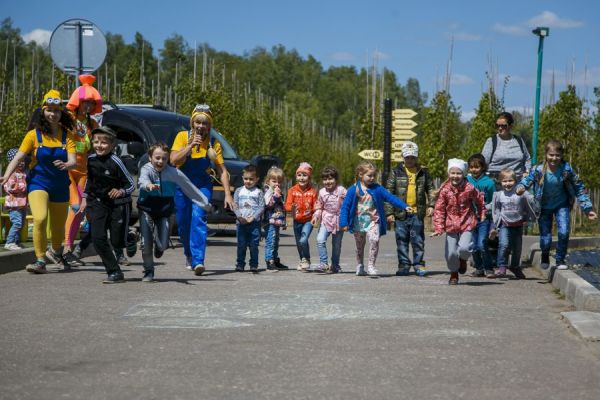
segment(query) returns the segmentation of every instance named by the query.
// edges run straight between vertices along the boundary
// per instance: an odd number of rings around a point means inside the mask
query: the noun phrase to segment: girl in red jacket
[[[285,210],[292,213],[293,221],[293,228],[300,261],[297,267],[297,271],[310,271],[310,253],[308,240],[313,228],[311,221],[314,212],[314,208],[318,195],[316,190],[311,184],[312,166],[306,162],[302,162],[297,169],[296,174],[296,185],[292,186],[288,191],[285,204]]]
[[[486,218],[484,195],[465,179],[467,168],[467,163],[459,159],[449,159],[448,164],[448,179],[440,188],[435,207],[433,220],[434,230],[433,236],[438,236],[445,232],[446,240],[445,255],[448,267],[451,273],[449,285],[458,285],[459,273],[465,274],[467,265],[467,261],[472,251],[473,243],[472,230],[476,227],[478,222]]]

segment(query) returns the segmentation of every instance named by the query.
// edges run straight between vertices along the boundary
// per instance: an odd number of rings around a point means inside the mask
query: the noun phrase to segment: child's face
[[[368,186],[374,183],[376,175],[376,171],[373,167],[364,172],[360,177],[360,181],[366,186]]]
[[[244,186],[248,189],[255,187],[258,179],[255,173],[248,172],[244,172],[242,177],[243,177]]]
[[[548,164],[551,168],[554,168],[559,166],[562,159],[562,153],[556,150],[552,149],[550,149],[546,154],[546,160]]]
[[[160,172],[161,171],[165,168],[168,162],[168,153],[164,151],[164,150],[160,148],[156,148],[153,152],[151,157],[150,160],[153,166],[156,170]]]
[[[322,182],[324,187],[328,190],[332,190],[336,188],[337,183],[334,177],[325,177]]]
[[[405,158],[404,156],[404,161],[405,167],[410,168],[412,168],[416,166],[417,161],[417,157],[413,156],[406,156]]]
[[[478,162],[471,162],[473,163],[469,164],[469,170],[470,174],[474,177],[477,178],[482,175],[483,171],[483,169],[480,163]]]
[[[502,178],[501,184],[502,188],[506,191],[510,191],[514,186],[516,184],[515,179],[511,176],[506,176]]]
[[[95,152],[99,156],[103,156],[108,154],[112,151],[114,146],[113,139],[107,135],[101,134],[97,134],[93,136],[92,143],[93,148]]]
[[[449,178],[452,185],[457,186],[461,184],[464,178],[464,175],[461,169],[457,168],[450,168],[449,173]]]
[[[300,171],[296,173],[296,180],[300,187],[303,188],[307,187],[308,186],[310,182],[310,178],[308,174]]]
[[[280,188],[281,184],[281,182],[275,177],[270,177],[267,183],[269,186],[270,187],[274,189],[276,188]]]

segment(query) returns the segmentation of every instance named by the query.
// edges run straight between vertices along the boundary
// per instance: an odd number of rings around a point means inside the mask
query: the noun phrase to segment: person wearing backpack
[[[498,133],[487,139],[481,152],[488,166],[488,175],[494,179],[496,179],[501,170],[508,168],[514,171],[519,182],[527,174],[531,167],[531,158],[527,148],[522,137],[511,134],[511,130],[514,120],[512,114],[508,112],[501,112],[497,117],[495,126]],[[496,182],[497,190],[501,189],[500,184]]]

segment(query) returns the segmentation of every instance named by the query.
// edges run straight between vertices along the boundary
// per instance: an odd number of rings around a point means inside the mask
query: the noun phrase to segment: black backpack
[[[490,163],[496,150],[497,146],[498,138],[497,140],[497,135],[493,135],[492,138],[492,151],[490,157],[490,159],[488,163]],[[525,145],[522,137],[520,136],[513,135],[513,136],[517,141],[520,147],[520,149],[523,155],[525,155],[524,145],[525,147]]]

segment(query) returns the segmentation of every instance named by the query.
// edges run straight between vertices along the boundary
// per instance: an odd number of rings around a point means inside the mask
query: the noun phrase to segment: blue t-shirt
[[[545,173],[544,180],[542,200],[542,209],[547,210],[553,210],[557,208],[568,206],[568,194],[560,177],[560,169],[555,172],[548,171]]]

